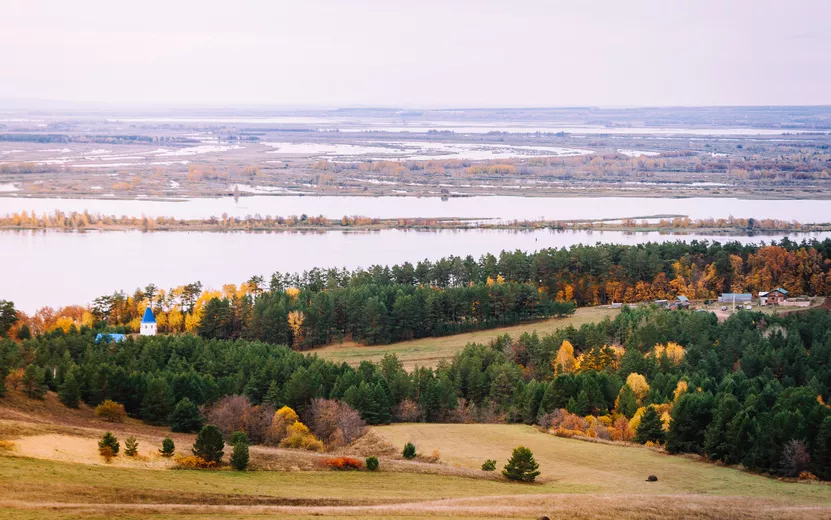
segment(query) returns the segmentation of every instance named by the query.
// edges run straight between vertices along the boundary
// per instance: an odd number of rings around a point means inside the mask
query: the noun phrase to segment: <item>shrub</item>
[[[204,423],[204,419],[199,411],[198,407],[188,398],[184,397],[175,406],[168,419],[172,432],[190,433],[199,431],[202,427]]]
[[[313,400],[307,412],[308,426],[313,433],[331,447],[347,445],[363,435],[366,429],[366,424],[358,412],[344,402],[319,398]]]
[[[523,446],[519,446],[513,450],[512,455],[502,472],[504,476],[510,480],[525,482],[533,482],[540,473],[538,470],[539,466],[534,459],[531,450]]]
[[[496,467],[496,460],[488,459],[482,464],[481,469],[484,471],[495,471]]]
[[[818,477],[814,474],[808,471],[803,471],[799,474],[798,478],[801,480],[818,480]]]
[[[99,447],[99,454],[104,458],[106,463],[110,463],[112,459],[115,455],[112,448],[109,445],[104,447]]]
[[[280,444],[282,447],[291,448],[300,448],[312,451],[322,451],[324,447],[323,443],[312,434],[307,426],[300,421],[296,421],[288,427],[287,434]]]
[[[377,471],[379,467],[379,461],[377,457],[373,456],[370,456],[366,458],[366,466],[367,470],[372,471]]]
[[[227,444],[234,446],[239,443],[242,442],[246,444],[250,444],[249,440],[245,432],[236,431],[231,433],[228,438]]]
[[[173,440],[167,437],[162,440],[162,447],[158,452],[164,457],[172,457],[175,452],[175,445]]]
[[[138,444],[139,444],[135,437],[131,436],[126,439],[125,444],[125,449],[124,454],[130,457],[133,457],[137,455]]]
[[[214,461],[208,461],[198,456],[181,456],[176,459],[176,469],[210,469],[216,467],[217,463]]]
[[[413,443],[407,442],[404,447],[402,454],[405,459],[412,459],[416,457],[416,448]]]
[[[238,471],[243,471],[248,467],[249,461],[249,448],[247,442],[241,440],[234,444],[232,453],[230,459],[230,463],[233,468]]]
[[[223,449],[225,445],[222,434],[216,426],[212,425],[207,425],[202,428],[199,433],[193,446],[192,451],[194,455],[208,462],[220,463],[224,454]]]
[[[100,418],[107,422],[118,423],[123,423],[127,415],[123,405],[110,400],[105,400],[95,408],[94,412],[95,416]]]
[[[323,462],[328,468],[338,470],[360,470],[363,466],[361,462],[357,459],[349,457],[339,457],[335,458],[327,459]]]
[[[13,449],[14,447],[14,442],[6,440],[0,440],[0,451],[9,451]]]

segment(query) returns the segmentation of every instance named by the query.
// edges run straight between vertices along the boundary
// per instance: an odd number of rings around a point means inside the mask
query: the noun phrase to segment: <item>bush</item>
[[[102,447],[99,447],[99,454],[104,458],[106,463],[110,463],[115,454],[110,446],[106,446]]]
[[[232,453],[230,459],[230,463],[233,468],[238,471],[243,471],[248,467],[249,461],[249,448],[247,442],[241,440],[234,444]]]
[[[176,458],[176,469],[210,469],[216,467],[217,465],[216,461],[208,461],[198,456],[184,456]]]
[[[216,426],[212,425],[206,425],[200,431],[193,446],[192,451],[194,455],[208,462],[220,463],[224,454],[223,450],[225,445],[222,434]]]
[[[107,431],[102,438],[98,443],[99,453],[106,458],[108,453],[109,457],[113,457],[117,455],[120,449],[120,445],[117,439],[111,432]],[[104,450],[110,450],[106,452],[106,455]]]
[[[371,456],[366,458],[366,466],[367,470],[372,471],[377,471],[379,467],[379,462],[378,458],[374,456]]]
[[[198,408],[189,398],[185,397],[178,402],[168,418],[172,432],[191,433],[199,431],[202,427],[204,423],[204,419],[200,413]]]
[[[172,457],[175,452],[175,445],[173,440],[167,437],[162,440],[162,447],[158,452],[164,457]]]
[[[336,457],[338,458],[327,459],[323,462],[328,468],[338,470],[360,470],[363,466],[361,462],[357,459],[349,457]]]
[[[531,450],[523,446],[519,446],[513,450],[512,455],[502,472],[504,476],[510,480],[525,482],[533,482],[540,473],[538,470],[539,466],[534,459]]]
[[[323,443],[312,434],[307,426],[299,421],[297,421],[288,427],[286,437],[281,441],[280,446],[288,448],[300,448],[312,451],[322,451],[324,447]]]
[[[239,443],[242,442],[246,444],[250,444],[248,437],[244,432],[236,431],[231,433],[228,437],[227,443],[232,446],[234,446]]]
[[[100,418],[107,422],[118,423],[123,423],[127,415],[123,405],[110,400],[105,400],[95,408],[94,412],[95,416]]]
[[[416,447],[410,442],[405,444],[402,454],[405,459],[412,459],[416,457]]]
[[[481,469],[484,471],[495,471],[496,467],[496,460],[488,459],[482,464]]]
[[[130,456],[128,457],[133,457],[137,455],[138,444],[139,444],[135,437],[131,436],[126,439],[125,444],[125,455]]]

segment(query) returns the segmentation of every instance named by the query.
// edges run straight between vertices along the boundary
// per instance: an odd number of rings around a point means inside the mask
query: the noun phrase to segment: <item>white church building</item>
[[[145,311],[140,325],[140,335],[145,336],[155,336],[157,331],[157,326],[155,317],[150,307],[148,306]]]

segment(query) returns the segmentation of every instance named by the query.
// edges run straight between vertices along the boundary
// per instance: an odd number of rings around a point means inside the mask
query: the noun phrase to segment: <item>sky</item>
[[[831,105],[831,0],[574,0],[570,1],[490,0],[296,0],[179,0],[126,2],[87,0],[2,0],[0,26],[0,100],[47,100],[125,105],[324,107],[383,106],[424,108],[477,107],[745,105]]]

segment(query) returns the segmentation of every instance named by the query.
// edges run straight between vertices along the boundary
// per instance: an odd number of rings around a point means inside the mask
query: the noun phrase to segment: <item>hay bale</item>
[[[647,479],[648,482],[654,482],[658,481],[658,480],[657,476],[653,475],[649,475]]]

